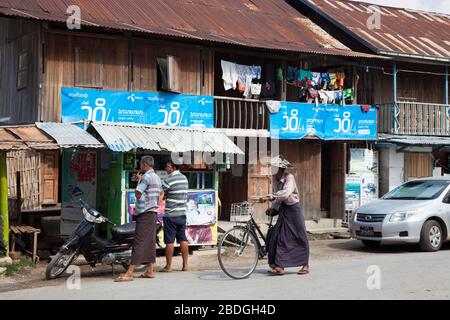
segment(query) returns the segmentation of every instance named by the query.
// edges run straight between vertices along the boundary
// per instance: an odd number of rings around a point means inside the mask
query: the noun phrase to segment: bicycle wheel
[[[218,248],[218,257],[220,266],[226,275],[234,279],[243,279],[247,278],[252,274],[256,267],[259,259],[259,244],[254,236],[247,228],[241,227],[235,227],[224,234],[219,243]]]

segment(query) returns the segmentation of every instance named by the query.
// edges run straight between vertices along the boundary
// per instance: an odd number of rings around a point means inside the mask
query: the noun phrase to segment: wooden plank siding
[[[423,178],[432,176],[432,155],[428,153],[413,153],[407,152],[409,153],[405,153],[405,172],[407,179],[416,178]]]
[[[9,19],[0,17],[0,118],[6,117],[10,118],[9,123],[19,124],[32,122],[39,118],[39,98],[40,52],[40,23],[22,19]],[[21,71],[19,74],[19,59],[22,55]],[[21,84],[18,86],[19,76]]]
[[[61,96],[60,91],[62,87],[78,87],[107,90],[132,91],[157,91],[157,58],[172,55],[180,59],[180,93],[191,94],[212,94],[212,56],[209,50],[205,50],[205,54],[201,54],[201,49],[193,46],[161,45],[161,43],[141,40],[128,40],[124,38],[112,39],[106,39],[75,36],[63,34],[45,33],[45,70],[43,80],[44,86],[41,121],[61,121]],[[205,76],[201,78],[203,67]]]
[[[304,211],[306,219],[311,220],[319,220],[321,217],[321,185],[322,163],[321,159],[322,155],[321,149],[322,145],[318,142],[293,141],[281,140],[280,143],[280,153],[284,155],[295,167],[289,171],[295,176],[300,195],[300,202]]]

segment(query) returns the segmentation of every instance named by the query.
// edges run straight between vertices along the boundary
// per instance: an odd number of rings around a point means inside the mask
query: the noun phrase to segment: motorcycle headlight
[[[415,211],[406,211],[402,212],[397,212],[392,214],[389,221],[392,222],[400,222],[405,221],[415,216],[418,213]]]

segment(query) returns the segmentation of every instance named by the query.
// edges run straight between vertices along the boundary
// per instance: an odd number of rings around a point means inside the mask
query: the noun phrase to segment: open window
[[[157,63],[158,67],[157,69],[158,73],[158,77],[157,86],[158,91],[168,91],[177,93],[181,92],[180,75],[180,65],[179,58],[171,55],[167,55],[166,57],[162,58],[157,58]]]

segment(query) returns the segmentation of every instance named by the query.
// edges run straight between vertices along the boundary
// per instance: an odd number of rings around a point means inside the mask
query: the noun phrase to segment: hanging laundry
[[[338,90],[340,91],[335,91],[335,103],[340,105],[343,106],[345,105],[345,101],[343,93],[343,90]]]
[[[312,72],[309,70],[300,69],[299,74],[298,80],[312,80]]]
[[[333,91],[333,95],[329,94],[329,92],[324,90],[320,90],[319,92],[319,96],[321,103],[326,105],[330,104],[334,104],[334,93]]]
[[[282,67],[278,67],[276,71],[276,80],[279,81],[283,81],[283,71]]]
[[[222,77],[224,84],[225,91],[227,91],[231,89],[236,89],[238,78],[237,65],[234,63],[223,60],[221,60],[222,73]]]
[[[329,73],[330,80],[330,84],[329,88],[332,90],[336,89],[336,85],[337,75],[336,73]]]
[[[251,95],[258,96],[261,94],[262,86],[261,84],[253,83],[252,82],[250,91]]]
[[[321,74],[317,72],[312,72],[312,80],[311,85],[314,87],[320,85]]]
[[[294,83],[298,78],[298,68],[294,67],[292,67],[288,66],[287,70],[287,74],[286,78],[287,82]]]
[[[343,72],[339,72],[341,73],[337,73],[337,79],[336,84],[337,88],[342,89],[344,86],[345,77],[345,73]]]
[[[266,64],[264,70],[264,75],[261,96],[265,98],[274,98],[277,94],[277,92],[275,82],[275,66],[272,64]]]
[[[320,76],[320,85],[323,90],[325,90],[328,88],[328,84],[329,86],[331,80],[329,74],[327,73],[321,73]]]
[[[308,92],[307,103],[315,103],[317,106],[319,103],[319,92],[317,90],[313,89],[309,89]]]
[[[344,98],[345,100],[349,100],[353,101],[354,100],[353,89],[349,88],[350,89],[344,89],[343,92]]]

